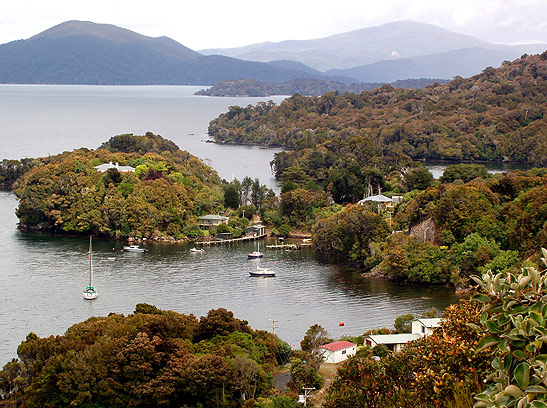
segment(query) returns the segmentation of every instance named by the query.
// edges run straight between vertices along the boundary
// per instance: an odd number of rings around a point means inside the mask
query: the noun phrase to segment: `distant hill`
[[[297,79],[277,84],[268,83],[268,82],[243,79],[238,80],[222,81],[212,87],[207,89],[203,89],[195,93],[196,95],[211,96],[238,96],[265,97],[273,95],[292,95],[297,93],[304,96],[322,95],[328,92],[336,91],[342,93],[348,92],[355,93],[359,93],[363,91],[369,91],[382,85],[382,83],[357,83],[347,84],[337,81],[318,79]],[[435,83],[444,83],[448,80],[441,80],[420,78],[422,79],[397,80],[391,84],[394,87],[407,89],[414,88],[423,88],[428,85]]]
[[[310,77],[322,77],[323,75],[301,64],[290,62],[280,62],[272,64],[244,61],[224,56],[204,56],[167,37],[151,38],[116,26],[82,21],[69,21],[51,28],[26,40],[20,40],[0,45],[0,83],[91,84],[214,84],[223,80],[246,78],[275,82],[282,82],[297,78]]]
[[[451,51],[430,55],[394,60],[388,60],[343,70],[337,69],[324,72],[328,75],[339,76],[349,76],[361,82],[391,82],[401,78],[436,78],[451,79],[456,76],[469,77],[479,73],[487,66],[499,67],[504,60],[511,61],[525,53],[524,50],[536,49],[536,53],[544,51],[546,47],[528,45],[526,46],[514,46],[503,49],[491,49],[475,47]]]
[[[360,29],[319,39],[272,42],[251,45],[243,47],[226,49],[210,49],[202,50],[202,54],[219,54],[248,60],[263,61],[283,60],[287,59],[297,61],[324,72],[330,69],[343,69],[372,63],[391,58],[404,58],[439,53],[459,49],[473,47],[488,47],[489,43],[473,37],[456,33],[433,25],[409,21],[398,21],[377,26]]]

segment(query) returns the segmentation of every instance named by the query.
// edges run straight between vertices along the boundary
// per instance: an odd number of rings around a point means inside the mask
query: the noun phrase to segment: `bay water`
[[[392,326],[396,316],[408,313],[420,314],[433,307],[441,309],[459,300],[452,289],[444,287],[425,287],[397,284],[375,279],[368,279],[343,267],[341,259],[309,250],[295,251],[278,251],[264,248],[276,240],[260,241],[260,249],[266,254],[260,261],[249,261],[246,255],[258,247],[258,242],[206,248],[205,253],[190,253],[191,244],[147,245],[148,253],[124,253],[120,242],[94,240],[94,280],[100,296],[94,301],[85,301],[82,296],[88,277],[88,239],[51,236],[17,231],[16,200],[12,193],[0,191],[0,366],[16,355],[17,346],[31,330],[40,336],[59,335],[72,325],[91,316],[107,315],[111,312],[127,314],[132,313],[136,304],[144,302],[182,313],[202,316],[212,309],[222,307],[234,312],[236,317],[247,320],[254,329],[273,330],[296,349],[309,326],[320,323],[335,339],[345,335],[359,335],[371,328]],[[193,96],[200,87],[161,86],[133,87],[92,86],[0,85],[0,159],[43,156],[81,147],[95,148],[112,136],[124,133],[142,134],[151,131],[175,142],[183,149],[211,163],[223,178],[251,176],[279,191],[268,164],[277,150],[206,143],[208,122],[233,105],[255,104],[259,98],[214,98]],[[276,278],[251,278],[248,272],[258,264],[276,271]],[[271,98],[278,103],[282,98]]]

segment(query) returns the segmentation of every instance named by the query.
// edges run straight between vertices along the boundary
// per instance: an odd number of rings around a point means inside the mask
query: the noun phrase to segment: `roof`
[[[377,344],[405,344],[410,341],[418,339],[422,337],[420,334],[404,333],[399,334],[377,335],[373,335],[365,336],[373,340]]]
[[[320,348],[322,348],[331,351],[336,351],[346,349],[357,345],[348,341],[339,341],[337,342],[329,343],[321,346]]]
[[[432,328],[439,327],[439,324],[441,320],[441,318],[423,318],[421,319],[417,319],[418,321],[428,328]]]
[[[253,224],[255,225],[250,225],[245,228],[247,229],[256,229],[265,228],[265,226],[261,224]]]
[[[116,169],[120,172],[135,172],[135,168],[130,166],[124,166],[120,165],[117,163],[114,164],[111,162],[107,163],[105,163],[94,167],[97,171],[104,172],[105,172],[112,168]]]
[[[198,217],[198,219],[203,220],[227,220],[230,218],[228,217],[212,214],[207,215]]]
[[[384,202],[391,202],[392,200],[392,199],[386,196],[379,194],[380,195],[376,195],[368,197],[367,197],[360,201],[361,202],[365,201]]]

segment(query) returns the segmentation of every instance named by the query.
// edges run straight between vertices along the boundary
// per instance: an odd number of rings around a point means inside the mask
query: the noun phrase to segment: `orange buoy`
[[[343,326],[346,324],[344,322],[340,321],[339,324],[339,326]]]

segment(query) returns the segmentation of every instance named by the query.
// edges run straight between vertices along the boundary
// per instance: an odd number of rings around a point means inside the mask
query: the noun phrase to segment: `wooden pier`
[[[301,249],[303,247],[307,247],[312,246],[312,243],[304,242],[306,243],[295,243],[285,244],[269,245],[265,246],[269,249],[278,249],[283,250],[281,249],[297,250]]]
[[[196,246],[200,245],[204,246],[208,246],[226,244],[244,242],[249,241],[253,241],[264,238],[268,235],[266,234],[261,234],[263,235],[251,236],[246,236],[238,238],[223,239],[219,239],[195,242]]]

